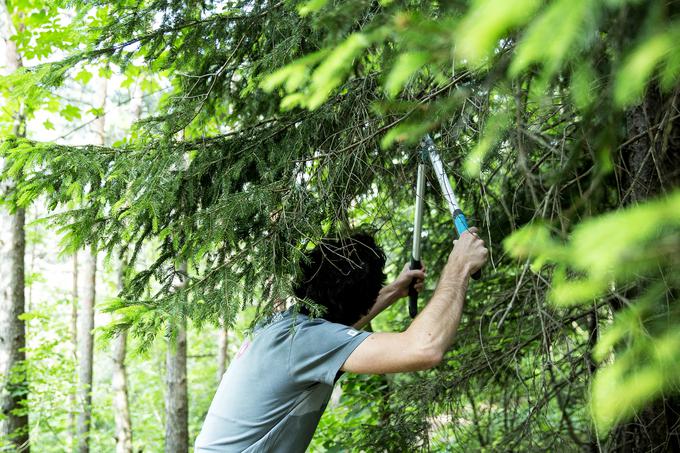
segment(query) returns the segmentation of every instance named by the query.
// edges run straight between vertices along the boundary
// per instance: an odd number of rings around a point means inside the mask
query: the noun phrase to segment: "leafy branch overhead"
[[[143,75],[159,100],[152,114],[138,122],[129,138],[113,146],[73,146],[13,137],[3,140],[4,174],[18,184],[6,200],[24,207],[44,196],[64,234],[66,251],[91,243],[110,254],[128,248],[138,271],[131,286],[109,309],[126,314],[118,328],[129,328],[148,341],[172,319],[187,316],[198,323],[234,320],[241,310],[255,304],[259,316],[271,310],[273,302],[288,297],[304,250],[325,234],[342,234],[351,226],[372,223],[392,262],[408,259],[418,142],[426,131],[434,137],[465,208],[491,248],[491,270],[483,282],[474,285],[456,352],[438,372],[396,382],[381,425],[351,439],[353,449],[409,451],[425,446],[450,445],[452,422],[437,431],[432,414],[455,417],[475,408],[475,423],[454,433],[474,449],[553,450],[569,445],[592,446],[601,440],[591,426],[592,415],[602,435],[610,429],[610,447],[618,444],[616,428],[655,398],[677,391],[677,271],[680,246],[678,226],[680,49],[680,10],[675,3],[589,0],[435,2],[314,0],[213,3],[175,2],[69,2],[78,14],[61,35],[69,45],[62,61],[39,63],[0,80],[0,90],[10,103],[33,97],[32,112],[45,109],[71,121],[103,113],[56,101],[57,88],[66,81],[89,84],[94,64],[132,84]],[[430,179],[425,212],[424,255],[434,273],[447,259],[452,237],[451,219]],[[182,262],[189,261],[188,286],[178,291],[171,285]],[[155,249],[153,262],[142,263],[138,255],[145,245]],[[418,423],[402,408],[423,406]],[[27,48],[34,37],[17,34],[16,41]],[[473,401],[483,389],[483,406]]]

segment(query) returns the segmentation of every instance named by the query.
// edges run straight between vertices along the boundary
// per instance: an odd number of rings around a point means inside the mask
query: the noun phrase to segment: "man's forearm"
[[[411,324],[406,331],[413,337],[413,341],[436,354],[443,355],[452,343],[459,325],[462,314],[469,278],[469,269],[459,261],[447,262],[434,294],[427,305]]]
[[[390,284],[381,289],[375,302],[368,314],[361,318],[358,322],[353,325],[354,328],[360,329],[367,325],[369,322],[399,298],[398,289],[394,284]]]

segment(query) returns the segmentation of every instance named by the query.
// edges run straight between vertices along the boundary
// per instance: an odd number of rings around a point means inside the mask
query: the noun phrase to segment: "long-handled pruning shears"
[[[465,215],[458,204],[443,166],[435,145],[428,133],[420,143],[420,154],[417,175],[416,200],[414,219],[413,245],[410,269],[422,269],[421,252],[422,212],[425,187],[425,175],[427,160],[431,164],[454,221],[455,228],[459,236],[469,229]],[[418,294],[414,287],[415,279],[409,287],[409,314],[413,319],[417,314],[417,304]],[[479,279],[482,273],[478,270],[471,278]]]

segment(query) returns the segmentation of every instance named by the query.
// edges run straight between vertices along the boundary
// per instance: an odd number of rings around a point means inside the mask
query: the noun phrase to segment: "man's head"
[[[370,311],[385,280],[384,267],[386,259],[383,251],[376,243],[374,237],[368,233],[358,232],[346,238],[325,238],[308,254],[306,262],[301,263],[302,275],[295,288],[295,295],[302,299],[306,298],[326,308],[323,318],[329,321],[349,325],[353,324]],[[300,311],[307,313],[307,309],[303,307]]]

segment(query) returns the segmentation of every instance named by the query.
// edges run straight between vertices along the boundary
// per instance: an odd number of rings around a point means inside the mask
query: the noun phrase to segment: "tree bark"
[[[114,338],[113,343],[113,370],[112,381],[114,405],[114,414],[116,430],[116,453],[132,453],[132,431],[129,407],[127,376],[125,364],[127,340],[127,331],[123,331]],[[121,261],[120,265],[118,287],[119,292],[124,289],[124,263]]]
[[[74,364],[74,372],[73,381],[75,385],[69,396],[69,445],[73,451],[77,437],[76,414],[78,410],[77,399],[78,367],[78,335],[77,331],[78,313],[78,252],[73,253],[72,262],[72,292],[70,325],[72,349]]]
[[[226,371],[228,360],[228,349],[229,339],[228,328],[223,324],[218,331],[218,355],[217,380],[218,386],[223,376]]]
[[[185,321],[176,326],[176,337],[168,341],[168,347],[166,359],[166,436],[165,453],[188,453],[188,403],[186,359],[187,349]]]
[[[16,451],[29,452],[29,425],[27,401],[28,391],[28,380],[25,365],[26,330],[24,321],[20,319],[25,311],[25,210],[18,207],[11,213],[4,207],[0,207],[0,412],[0,436],[8,440]],[[22,60],[13,41],[8,38],[14,34],[11,17],[4,1],[0,1],[5,27],[2,34],[6,44],[7,67],[11,73],[22,67]],[[17,136],[25,136],[25,119],[22,105],[14,116],[13,134]],[[3,193],[7,193],[11,188],[11,182],[0,188]],[[5,164],[0,160],[0,168]]]
[[[26,404],[28,393],[28,383],[25,365],[26,358],[25,351],[26,342],[25,322],[19,318],[24,314],[24,258],[25,242],[23,209],[17,209],[13,215],[2,208],[0,212],[0,376],[2,380],[1,402],[0,436],[10,441],[16,451],[29,452],[29,434],[28,411]]]
[[[187,378],[187,354],[186,319],[176,323],[174,330],[175,335],[168,340],[166,360],[166,428],[165,453],[188,453],[188,401]],[[183,277],[181,281],[177,286],[182,287],[187,283]],[[179,268],[182,273],[186,273],[186,263]]]
[[[96,293],[96,275],[97,259],[96,252],[92,251],[86,255],[84,266],[84,294],[80,301],[79,316],[80,320],[79,331],[79,378],[78,395],[79,409],[77,421],[78,452],[83,453],[89,452],[89,434],[92,411],[91,403],[92,399],[91,393],[93,372],[93,353],[94,339],[93,335],[94,323],[94,308]]]
[[[77,417],[78,451],[82,453],[89,453],[89,434],[92,415],[92,399],[93,351],[94,339],[93,335],[94,323],[94,309],[96,293],[96,276],[97,260],[96,249],[93,245],[92,250],[88,253],[85,265],[84,277],[85,281],[84,292],[80,307],[79,364],[79,381],[78,398],[81,409]],[[100,145],[106,145],[106,126],[105,115],[103,112],[96,122],[96,130]],[[103,78],[98,92],[99,98],[98,107],[105,113],[107,96],[107,79]]]
[[[663,95],[653,83],[649,88],[642,103],[626,112],[626,128],[628,139],[622,150],[620,166],[623,181],[621,199],[622,205],[633,205],[658,195],[673,187],[677,187],[680,177],[680,121],[671,119],[673,115],[678,109],[678,88],[671,96]],[[636,414],[632,420],[618,426],[612,436],[613,450],[626,453],[659,451],[680,451],[680,398],[665,396],[658,399]],[[635,287],[627,293],[626,297],[633,299],[639,296],[640,288]],[[613,311],[617,311],[624,308],[618,300],[612,304]]]

